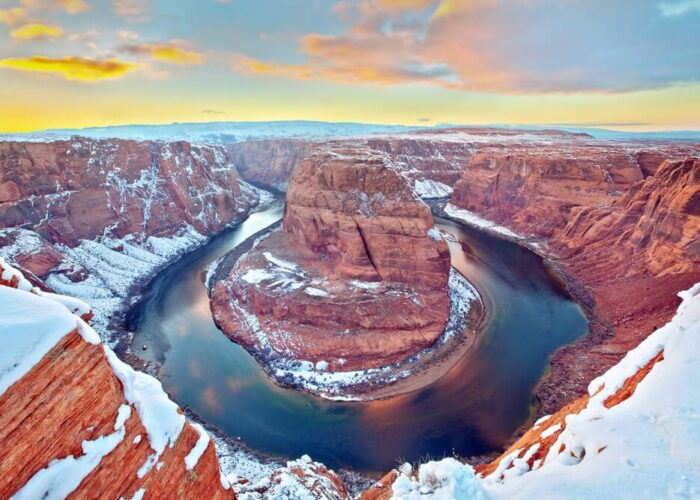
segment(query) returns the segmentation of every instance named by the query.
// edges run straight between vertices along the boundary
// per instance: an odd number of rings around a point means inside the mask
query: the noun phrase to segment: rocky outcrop
[[[95,332],[73,314],[74,299],[25,290],[30,286],[23,277],[4,262],[2,266],[0,344],[3,354],[0,360],[0,466],[0,492],[8,497],[18,494],[18,498],[93,498],[97,497],[120,498],[235,498],[233,491],[221,476],[213,443],[201,427],[189,424],[176,405],[169,400],[156,380],[134,371],[117,359],[113,352],[101,344]]]
[[[262,239],[254,250],[238,261],[226,278],[216,283],[212,291],[212,307],[216,321],[229,336],[268,361],[275,357],[308,361],[324,370],[337,372],[380,368],[402,360],[433,344],[444,330],[449,314],[447,287],[450,265],[449,249],[433,225],[429,209],[416,198],[406,180],[380,156],[354,155],[342,150],[320,151],[306,160],[296,171],[289,187],[283,228]]]
[[[104,334],[109,319],[129,293],[131,286],[147,277],[177,255],[202,243],[206,238],[243,219],[259,201],[258,191],[241,180],[224,146],[194,146],[184,142],[172,143],[75,139],[71,141],[40,143],[0,142],[0,254],[24,272],[34,284],[66,294],[78,295],[97,304],[98,317],[96,325]]]
[[[175,234],[185,223],[203,235],[219,231],[246,212],[258,200],[240,184],[238,174],[222,147],[194,146],[187,143],[164,143],[125,141],[100,141],[77,138],[71,142],[32,143],[0,142],[0,225],[4,227],[29,227],[51,243],[59,242],[74,248],[81,240],[104,235],[119,238],[129,235],[166,236]]]
[[[663,276],[690,272],[700,267],[700,160],[690,158],[680,161],[664,161],[652,176],[643,181],[635,183],[615,205],[606,210],[596,207],[578,207],[572,211],[572,215],[566,227],[557,235],[554,243],[573,258],[583,254],[598,258],[604,253],[607,262],[622,275],[647,272],[655,276]]]

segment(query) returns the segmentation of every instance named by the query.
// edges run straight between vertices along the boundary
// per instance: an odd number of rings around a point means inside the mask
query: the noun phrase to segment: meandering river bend
[[[365,404],[332,402],[272,384],[257,362],[242,348],[229,340],[213,324],[204,282],[208,266],[223,254],[282,217],[283,205],[281,201],[270,208],[254,214],[234,228],[212,239],[208,244],[184,256],[156,277],[148,286],[142,299],[128,312],[127,327],[134,332],[134,349],[143,359],[160,363],[160,377],[166,391],[179,403],[233,437],[240,437],[248,446],[270,455],[296,458],[305,453],[333,468],[346,467],[368,473],[382,473],[400,462],[456,454],[463,456],[482,454],[501,446],[530,416],[535,402],[531,391],[546,370],[548,355],[560,346],[571,342],[587,332],[587,322],[580,308],[563,294],[539,256],[517,245],[437,217],[436,226],[454,236],[450,244],[453,265],[477,287],[486,306],[486,318],[480,328],[476,343],[444,377],[419,391]]]

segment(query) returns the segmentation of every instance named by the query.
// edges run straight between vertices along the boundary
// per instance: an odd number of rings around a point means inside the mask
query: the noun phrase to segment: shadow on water
[[[251,215],[246,221],[182,258],[153,280],[142,300],[133,307],[127,319],[129,329],[135,333],[134,344],[143,359],[161,362],[161,379],[166,390],[176,401],[232,436],[239,437],[251,447],[275,456],[297,457],[304,453],[332,467],[348,467],[371,473],[384,472],[398,461],[457,454],[466,456],[488,452],[503,444],[527,419],[533,404],[532,390],[546,368],[548,355],[559,346],[573,341],[588,330],[582,311],[562,293],[538,256],[519,246],[438,218],[438,227],[454,235],[459,242],[450,242],[453,263],[482,293],[488,314],[473,348],[442,378],[420,391],[370,403],[336,403],[275,386],[252,357],[225,337],[212,322],[204,280],[209,264],[255,233],[282,217],[283,204],[279,203],[268,210]]]

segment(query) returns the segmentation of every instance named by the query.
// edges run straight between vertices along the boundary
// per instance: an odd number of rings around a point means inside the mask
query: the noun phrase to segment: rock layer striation
[[[227,276],[212,288],[212,304],[215,320],[232,339],[265,358],[279,357],[307,361],[330,371],[348,371],[380,368],[402,360],[433,344],[442,334],[449,316],[447,289],[450,266],[449,248],[434,227],[429,210],[414,194],[403,176],[380,157],[333,149],[318,151],[297,168],[289,187],[283,227],[261,240],[251,252],[238,261]]]

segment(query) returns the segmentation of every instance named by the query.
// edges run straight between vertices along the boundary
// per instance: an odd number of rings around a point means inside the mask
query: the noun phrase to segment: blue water
[[[213,325],[204,281],[207,265],[247,238],[282,217],[282,203],[252,216],[243,223],[181,259],[153,280],[142,300],[129,312],[128,328],[135,332],[134,345],[148,347],[141,357],[162,363],[161,379],[167,392],[179,403],[232,436],[239,437],[249,446],[272,455],[295,458],[304,453],[332,467],[347,467],[369,473],[382,473],[400,461],[457,454],[467,456],[488,452],[502,445],[531,415],[534,402],[532,390],[546,369],[548,356],[558,347],[571,342],[587,332],[587,321],[578,306],[563,295],[538,256],[518,246],[444,220],[436,220],[440,228],[453,234],[460,242],[451,242],[452,264],[480,290],[488,313],[474,346],[446,375],[422,390],[380,401],[365,403],[335,403],[273,385],[258,364],[246,351],[228,339]]]

